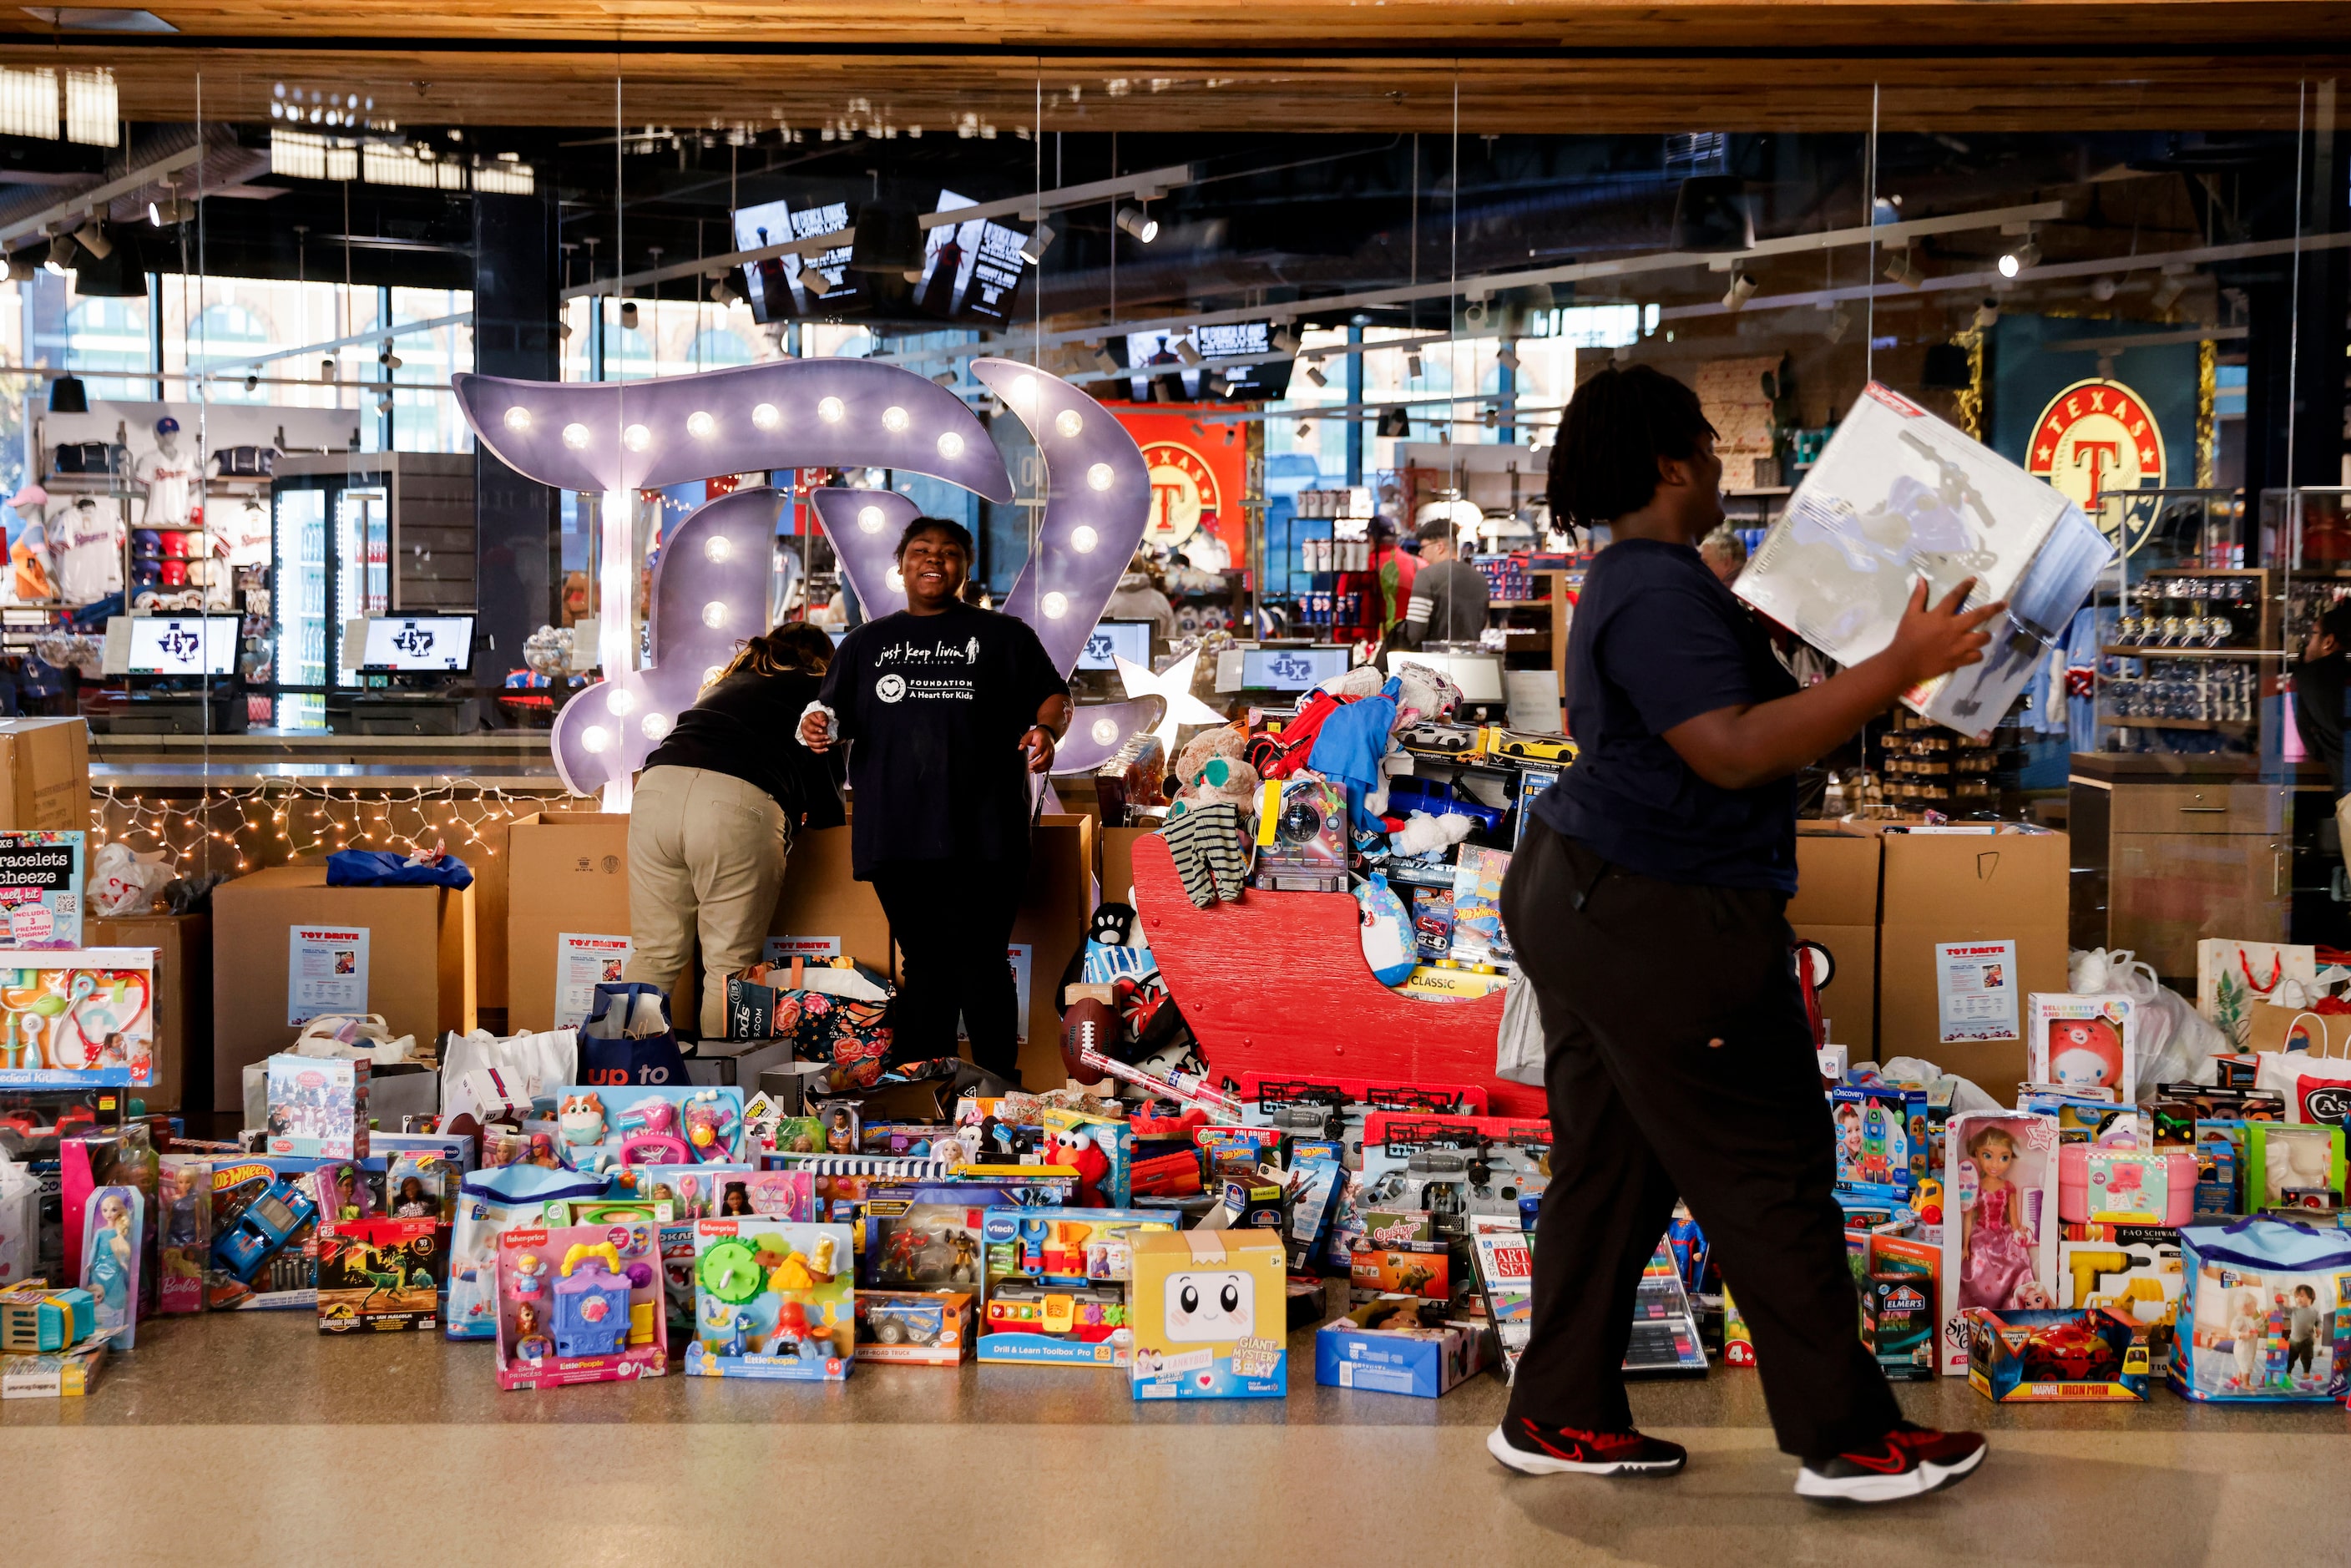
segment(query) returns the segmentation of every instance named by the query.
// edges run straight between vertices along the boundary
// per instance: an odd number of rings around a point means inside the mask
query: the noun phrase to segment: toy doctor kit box
[[[1131,1299],[1134,1336],[1132,1385],[1135,1400],[1285,1397],[1287,1385],[1285,1250],[1278,1232],[1198,1231],[1143,1233],[1133,1238]]]
[[[1843,664],[1857,664],[1888,645],[1919,578],[1938,600],[1973,577],[1970,605],[2005,601],[2009,609],[1987,626],[1992,639],[1982,663],[1910,689],[1901,700],[1918,715],[1970,736],[1987,736],[2070,622],[2114,549],[2069,497],[1886,387],[1873,382],[1865,387],[1734,587],[1737,594]]]

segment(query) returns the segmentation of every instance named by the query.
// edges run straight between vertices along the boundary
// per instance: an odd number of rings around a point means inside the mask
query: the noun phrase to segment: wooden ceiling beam
[[[153,51],[0,47],[0,65],[107,65],[115,70],[127,119],[183,122],[202,119],[266,123],[277,83],[372,96],[377,113],[423,129],[451,124],[601,128],[654,124],[684,130],[784,122],[810,132],[837,119],[952,136],[965,115],[1007,137],[1024,131],[1269,132],[1449,131],[1457,122],[1465,133],[1631,133],[1704,130],[1829,133],[1867,131],[1875,88],[1880,129],[1944,132],[2111,130],[2292,131],[2303,80],[2351,74],[2351,49],[2335,57],[2106,58],[2089,69],[2076,57],[2032,56],[1932,65],[1914,59],[1585,61],[1558,58],[1462,64],[1323,57],[1313,61],[1151,57],[1094,63],[1083,70],[1029,61],[832,57],[766,64],[723,53],[631,57],[567,53]]]

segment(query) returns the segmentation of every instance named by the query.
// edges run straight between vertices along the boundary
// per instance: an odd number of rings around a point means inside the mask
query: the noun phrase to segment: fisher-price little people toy
[[[621,1275],[617,1249],[609,1243],[574,1245],[569,1249],[554,1285],[554,1341],[559,1355],[617,1355],[626,1347],[631,1322],[629,1281]]]

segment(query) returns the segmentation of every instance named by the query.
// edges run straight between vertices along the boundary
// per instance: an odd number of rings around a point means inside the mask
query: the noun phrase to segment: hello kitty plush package
[[[2123,993],[2035,993],[2028,995],[2026,1032],[2028,1071],[2032,1082],[2074,1090],[2111,1089],[2124,1103],[2135,1100],[2137,1076],[2137,1026],[2136,999]]]

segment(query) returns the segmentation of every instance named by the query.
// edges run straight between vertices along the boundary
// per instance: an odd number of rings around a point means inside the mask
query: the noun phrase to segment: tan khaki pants
[[[708,770],[664,766],[645,770],[635,788],[629,829],[632,953],[624,972],[628,980],[674,988],[699,939],[702,970],[700,1030],[704,1039],[724,1038],[726,1015],[724,976],[759,961],[781,886],[789,846],[789,823],[772,796],[750,783]]]

